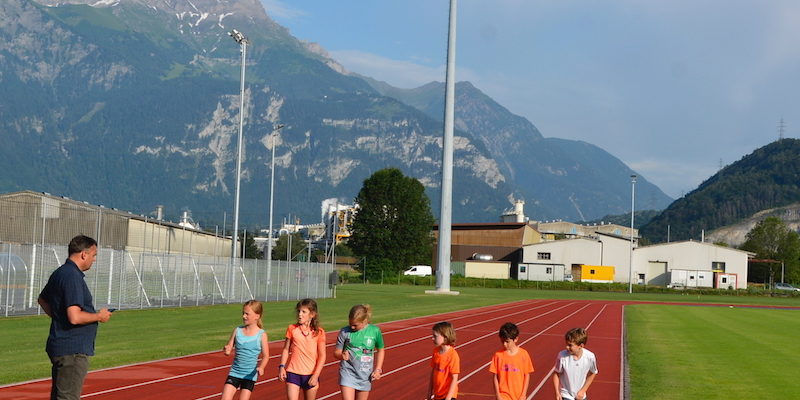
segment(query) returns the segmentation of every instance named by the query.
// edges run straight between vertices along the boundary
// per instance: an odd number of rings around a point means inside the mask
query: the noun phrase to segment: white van
[[[427,265],[418,265],[414,266],[411,266],[408,270],[404,271],[403,275],[418,276],[427,276],[432,275],[432,267]]]

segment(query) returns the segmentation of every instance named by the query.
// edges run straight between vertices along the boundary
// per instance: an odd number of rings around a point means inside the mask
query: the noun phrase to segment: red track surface
[[[530,300],[380,324],[387,348],[383,379],[374,383],[370,399],[424,399],[430,374],[431,328],[434,323],[447,320],[455,326],[458,337],[457,349],[461,358],[461,372],[458,399],[491,399],[493,395],[492,377],[487,368],[493,352],[501,347],[496,331],[502,323],[509,321],[516,323],[522,331],[518,343],[529,352],[534,361],[535,372],[531,376],[528,399],[534,398],[550,399],[555,397],[550,376],[556,355],[564,346],[563,335],[569,328],[586,327],[590,336],[586,347],[597,354],[599,373],[590,390],[590,397],[594,399],[622,399],[622,364],[623,302],[544,300]],[[232,359],[220,351],[89,372],[81,398],[103,400],[126,399],[153,399],[157,400],[218,399]],[[271,358],[265,375],[258,382],[252,399],[285,398],[285,384],[277,380],[277,362],[283,341],[274,341],[270,343]],[[338,382],[338,364],[332,356],[337,330],[328,326],[328,362],[322,373],[317,400],[340,398]],[[0,399],[40,399],[49,397],[50,379],[0,387]]]

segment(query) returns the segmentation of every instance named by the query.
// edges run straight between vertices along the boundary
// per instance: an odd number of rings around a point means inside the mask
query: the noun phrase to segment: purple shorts
[[[287,373],[286,382],[292,384],[299,386],[301,389],[308,390],[314,387],[314,386],[309,385],[309,381],[312,375],[301,375],[286,371]]]

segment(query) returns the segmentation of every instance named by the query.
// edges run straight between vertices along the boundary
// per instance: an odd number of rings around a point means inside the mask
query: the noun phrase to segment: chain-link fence
[[[273,260],[270,264],[265,260],[233,259],[221,257],[180,255],[164,253],[142,253],[100,248],[96,262],[86,274],[85,279],[93,295],[95,306],[123,309],[207,305],[221,303],[239,303],[251,299],[270,301],[331,297],[329,278],[333,269],[332,264],[304,262],[290,262]],[[52,272],[67,259],[67,247],[35,244],[0,244],[0,316],[41,314],[37,298]]]

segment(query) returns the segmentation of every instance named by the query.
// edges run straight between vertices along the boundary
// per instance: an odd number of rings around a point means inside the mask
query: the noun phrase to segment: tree
[[[798,277],[800,260],[800,235],[788,228],[779,217],[770,216],[759,222],[746,236],[746,240],[739,249],[756,253],[759,259],[769,259],[783,262],[790,281],[796,281]],[[748,275],[754,275],[749,279],[754,280],[759,279],[769,273],[769,281],[774,281],[775,273],[780,270],[780,265],[775,263],[760,263],[750,271]]]
[[[272,249],[272,260],[287,260],[287,250],[290,240],[289,241],[290,235],[285,234],[280,235],[275,245]],[[291,236],[291,259],[293,260],[302,254],[307,254],[307,244],[303,237],[300,233],[293,233]],[[303,255],[300,259],[305,260],[306,257]]]
[[[365,181],[355,200],[359,208],[352,225],[352,233],[349,244],[355,253],[370,260],[388,259],[390,263],[382,265],[386,273],[395,273],[408,266],[418,264],[428,264],[432,258],[433,238],[431,232],[435,221],[430,209],[430,201],[425,192],[424,186],[414,178],[404,176],[400,169],[389,168],[377,171]]]
[[[251,259],[261,259],[263,254],[256,244],[253,235],[249,234],[244,238],[244,244],[243,248],[244,252],[244,258]],[[246,232],[242,232],[239,234],[240,252],[242,249],[241,244],[244,236]]]

